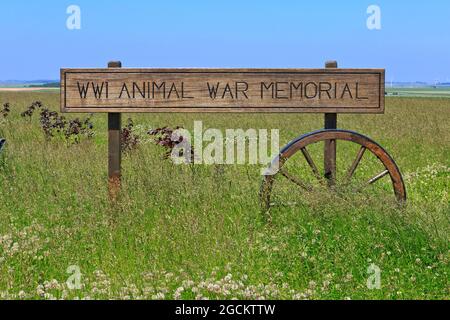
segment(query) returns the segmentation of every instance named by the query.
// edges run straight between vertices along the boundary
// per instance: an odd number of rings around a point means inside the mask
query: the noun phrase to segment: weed
[[[165,149],[164,158],[167,159],[171,156],[173,149],[184,140],[184,136],[175,134],[176,130],[183,128],[178,126],[173,129],[167,126],[158,128],[148,131],[148,135],[154,136],[154,142]],[[191,145],[190,147],[190,156],[192,161],[194,155],[194,151]],[[180,150],[181,154],[179,154],[180,158],[184,149]]]
[[[2,108],[1,113],[3,117],[4,118],[5,118],[9,115],[10,109],[10,104],[8,103],[4,103],[3,106],[3,110]]]
[[[121,148],[122,152],[129,152],[137,148],[138,147],[139,139],[139,135],[135,134],[133,130],[134,124],[131,118],[127,118],[127,124],[121,131],[120,141],[121,143]]]

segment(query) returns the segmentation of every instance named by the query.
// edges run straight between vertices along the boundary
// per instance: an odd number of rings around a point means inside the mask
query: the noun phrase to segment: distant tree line
[[[51,83],[37,84],[33,84],[28,86],[28,87],[33,88],[40,87],[38,88],[42,87],[57,88],[61,87],[60,86],[60,82],[49,82]]]

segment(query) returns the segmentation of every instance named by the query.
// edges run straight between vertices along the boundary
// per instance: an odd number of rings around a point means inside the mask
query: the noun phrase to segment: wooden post
[[[336,140],[332,139],[333,140],[326,140],[324,148],[324,175],[327,180],[330,187],[335,185],[336,171]],[[337,113],[325,113],[324,118],[324,125],[325,129],[337,129]],[[337,68],[337,61],[327,61],[325,64],[325,68]]]
[[[121,113],[108,113],[108,186],[110,199],[115,201],[120,190],[121,170],[121,144],[120,140],[121,122]],[[108,68],[121,68],[121,61],[112,61],[108,63]]]

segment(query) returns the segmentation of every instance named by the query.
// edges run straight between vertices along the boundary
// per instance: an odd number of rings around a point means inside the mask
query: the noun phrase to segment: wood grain
[[[280,112],[341,113],[384,113],[385,69],[145,69],[105,68],[103,69],[61,69],[61,111],[66,112],[257,112],[261,113]]]

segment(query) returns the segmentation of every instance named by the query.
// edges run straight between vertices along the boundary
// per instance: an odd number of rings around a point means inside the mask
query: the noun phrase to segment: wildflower
[[[158,293],[157,294],[152,296],[152,299],[157,300],[161,300],[165,298],[165,297],[164,293],[160,292]]]
[[[324,282],[323,280],[322,291],[326,291],[328,288],[330,284],[330,281],[326,280]]]
[[[353,275],[351,273],[347,273],[344,279],[344,282],[349,282],[353,279]]]
[[[174,275],[175,274],[168,272],[170,273],[166,273],[165,276],[166,280],[167,280],[171,279]]]
[[[37,290],[36,288],[36,292],[39,296],[43,297],[41,296],[44,296],[45,292],[44,286],[42,285],[38,285]]]
[[[303,293],[297,293],[293,295],[292,299],[295,300],[303,300],[307,299],[307,295]]]

